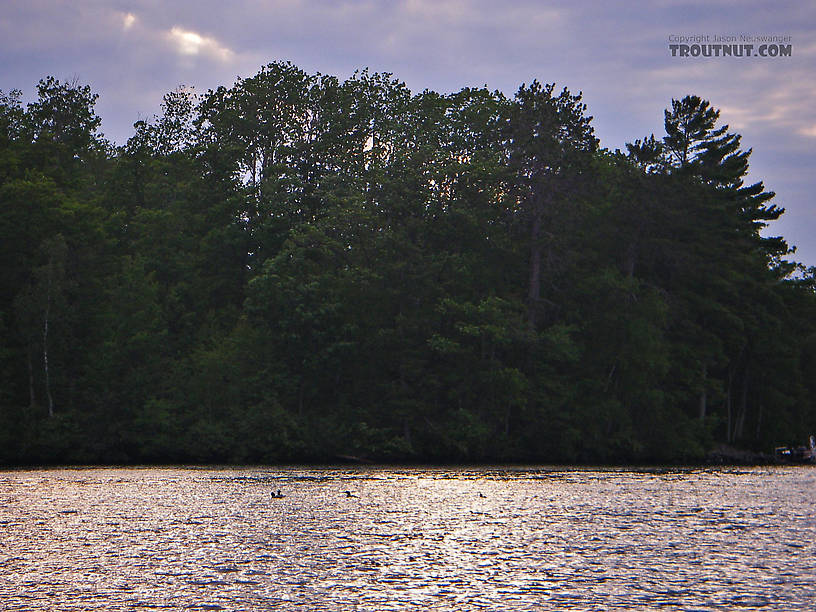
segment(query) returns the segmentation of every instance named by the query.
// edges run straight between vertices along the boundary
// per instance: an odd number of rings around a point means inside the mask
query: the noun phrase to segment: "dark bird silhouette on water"
[[[275,499],[279,499],[285,497],[285,495],[280,491],[282,490],[277,490],[277,492],[273,491],[271,493],[271,497]]]

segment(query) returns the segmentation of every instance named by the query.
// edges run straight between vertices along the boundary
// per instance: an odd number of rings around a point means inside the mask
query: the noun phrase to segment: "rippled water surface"
[[[806,467],[734,470],[573,470],[538,468],[453,469],[80,469],[0,472],[0,608],[5,611],[54,610],[477,610],[738,609],[811,610],[816,608],[816,469]],[[286,497],[272,500],[270,492],[280,489]]]

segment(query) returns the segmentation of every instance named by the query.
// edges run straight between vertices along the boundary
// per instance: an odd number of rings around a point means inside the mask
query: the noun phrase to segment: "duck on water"
[[[285,497],[285,494],[282,493],[281,490],[271,491],[271,498],[276,499],[280,499]],[[357,495],[355,495],[349,491],[344,491],[346,498],[357,498]]]

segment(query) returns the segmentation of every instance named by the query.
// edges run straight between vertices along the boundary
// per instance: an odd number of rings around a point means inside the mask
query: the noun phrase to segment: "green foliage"
[[[783,213],[761,182],[744,186],[750,154],[707,101],[693,95],[674,101],[664,115],[666,136],[635,140],[624,153],[601,150],[581,96],[534,81],[511,98],[485,89],[413,93],[393,75],[361,71],[344,81],[278,61],[231,85],[199,95],[185,86],[165,96],[160,116],[137,122],[127,145],[114,149],[101,137],[91,88],[47,78],[39,83],[37,101],[23,107],[19,91],[0,95],[0,463],[163,462],[419,461],[698,462],[716,442],[767,451],[816,431],[816,272],[788,261],[785,239],[759,233]]]

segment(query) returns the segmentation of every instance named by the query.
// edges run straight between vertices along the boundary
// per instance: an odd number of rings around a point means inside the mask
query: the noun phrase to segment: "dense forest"
[[[664,113],[665,136],[636,139],[622,152],[601,148],[580,95],[536,82],[521,86],[513,98],[484,89],[414,94],[391,75],[361,71],[344,81],[278,61],[253,76],[199,95],[184,87],[165,96],[160,117],[135,123],[132,137],[121,147],[104,140],[90,87],[46,78],[39,82],[36,101],[23,105],[20,91],[0,92],[0,464],[335,461],[346,456],[379,461],[697,462],[717,443],[763,451],[816,433],[816,273],[790,261],[786,241],[759,232],[782,213],[762,183],[745,184],[750,153],[707,101],[693,95],[672,101]]]

